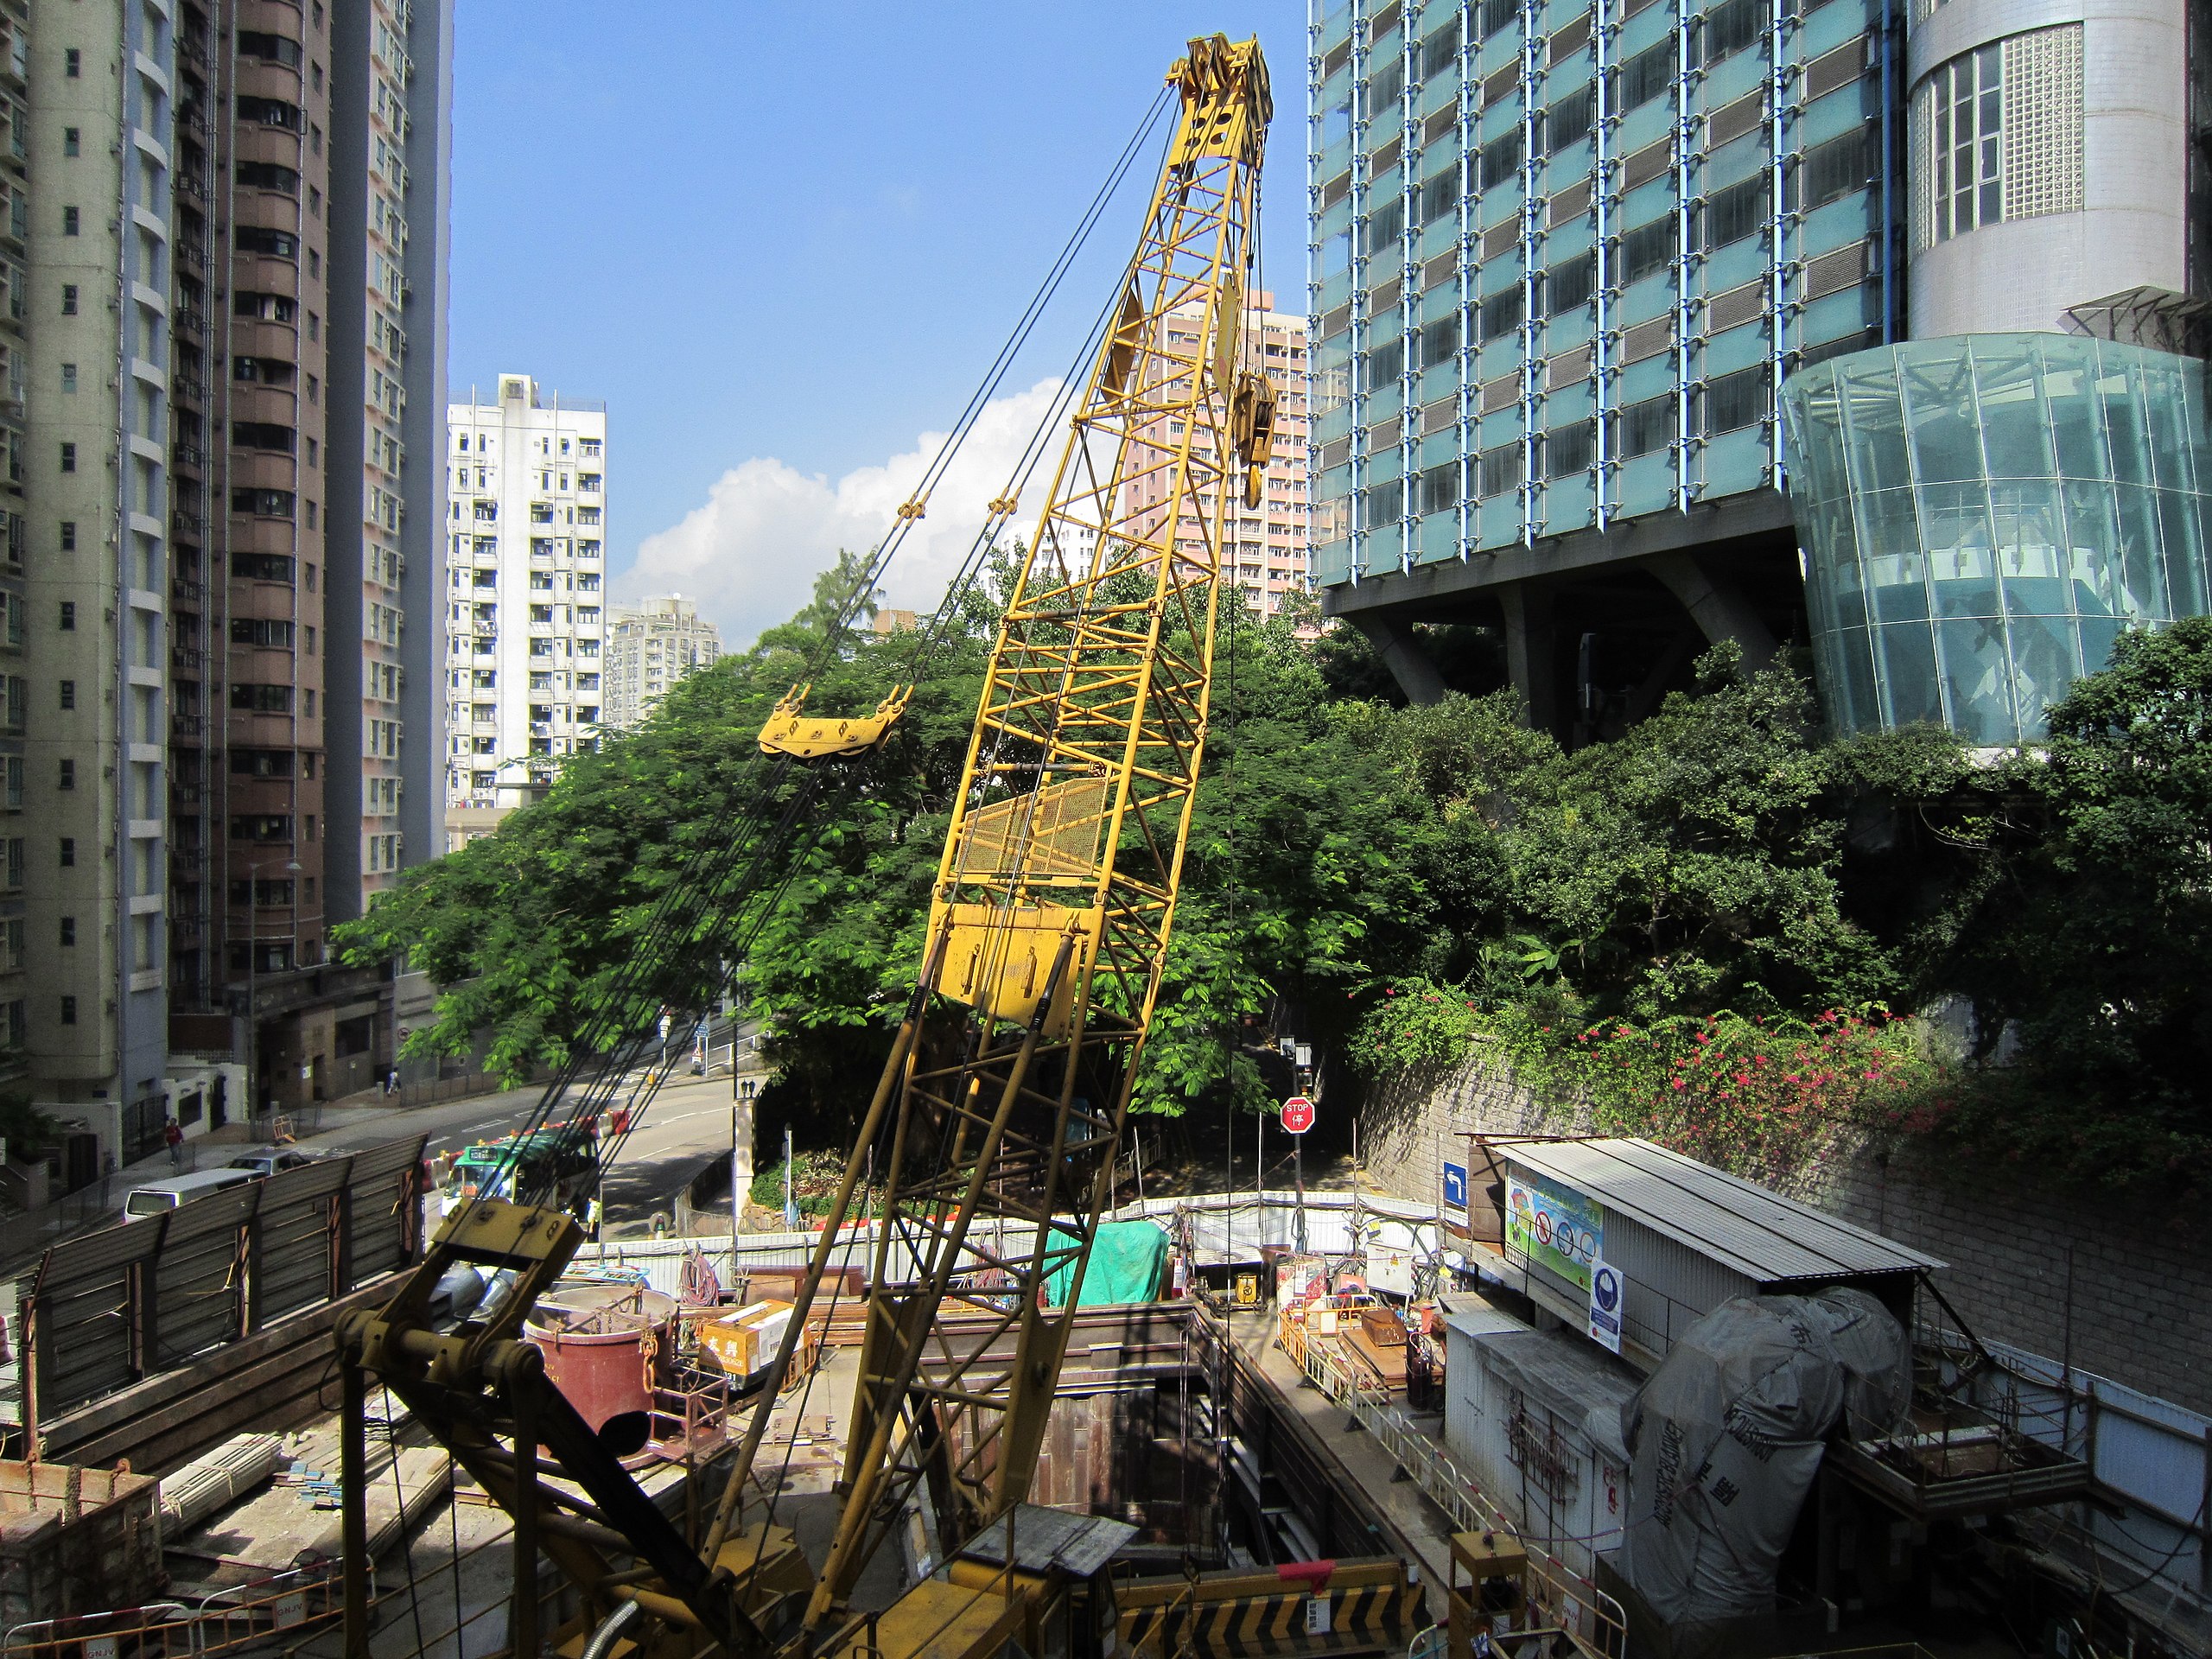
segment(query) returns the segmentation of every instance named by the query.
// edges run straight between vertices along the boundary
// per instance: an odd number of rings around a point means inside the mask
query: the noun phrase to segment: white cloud
[[[626,601],[677,591],[694,598],[719,626],[725,650],[741,649],[763,628],[787,620],[810,597],[815,575],[833,564],[840,547],[865,552],[881,540],[943,443],[943,433],[924,433],[910,450],[832,480],[803,474],[777,458],[751,458],[721,474],[706,501],[676,524],[644,539],[635,564],[615,582],[616,597]],[[987,516],[988,502],[1003,491],[1022,450],[1058,393],[1058,380],[987,403],[956,460],[931,493],[926,516],[907,533],[883,585],[891,606],[932,613]],[[1033,521],[1058,454],[1049,450],[1024,497],[1014,530],[1025,535]]]

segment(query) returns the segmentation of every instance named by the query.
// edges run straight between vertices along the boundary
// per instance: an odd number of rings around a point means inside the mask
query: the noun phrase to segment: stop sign
[[[1285,1101],[1281,1109],[1281,1119],[1283,1128],[1292,1135],[1301,1135],[1310,1129],[1315,1120],[1314,1106],[1311,1099],[1298,1095]]]

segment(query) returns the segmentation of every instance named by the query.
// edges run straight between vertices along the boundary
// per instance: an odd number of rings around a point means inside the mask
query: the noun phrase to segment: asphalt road
[[[657,1211],[673,1216],[675,1196],[709,1163],[729,1156],[731,1086],[728,1072],[720,1067],[705,1078],[693,1078],[679,1065],[677,1077],[661,1088],[650,1109],[632,1128],[614,1166],[607,1174],[603,1198],[605,1220],[610,1224],[645,1224]],[[326,1108],[321,1130],[300,1138],[300,1146],[316,1150],[354,1152],[408,1135],[427,1133],[429,1156],[517,1131],[530,1122],[543,1092],[535,1087],[412,1108]],[[235,1149],[209,1147],[209,1160],[219,1149],[226,1160]]]

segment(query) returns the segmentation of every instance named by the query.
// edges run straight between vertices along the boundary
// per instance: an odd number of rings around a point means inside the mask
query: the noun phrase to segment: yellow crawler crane
[[[690,1548],[549,1384],[521,1321],[582,1241],[580,1226],[563,1212],[480,1199],[456,1211],[418,1269],[383,1310],[349,1316],[338,1334],[346,1394],[347,1659],[367,1655],[363,1402],[369,1379],[381,1380],[514,1517],[517,1587],[533,1584],[541,1547],[578,1589],[584,1611],[550,1637],[571,1657],[853,1655],[855,1659],[972,1659],[1006,1645],[1095,1659],[1116,1641],[1105,1560],[1116,1525],[1024,1508],[1163,969],[1207,726],[1215,623],[1235,502],[1255,490],[1271,441],[1275,393],[1262,372],[1240,365],[1270,90],[1259,45],[1197,39],[1169,73],[1181,110],[1141,236],[999,630],[931,902],[925,959],[761,1399],[773,1402],[873,1148],[889,1139],[863,1345],[834,1539],[817,1578],[785,1528],[741,1523],[770,1411],[757,1407],[707,1537]],[[904,704],[896,694],[865,723],[810,721],[797,686],[762,736],[763,749],[804,757],[865,752]],[[935,1567],[881,1614],[855,1614],[849,1602],[862,1569],[896,1529],[918,1523]],[[515,1275],[496,1307],[448,1332],[432,1322],[434,1287],[464,1263]],[[530,1595],[516,1596],[510,1653],[535,1659],[544,1642]],[[582,1500],[539,1479],[542,1445],[587,1496]]]

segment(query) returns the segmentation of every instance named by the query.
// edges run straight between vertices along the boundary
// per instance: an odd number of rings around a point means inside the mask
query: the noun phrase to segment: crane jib
[[[1101,1570],[1114,1545],[1104,1535],[1042,1547],[1025,1507],[1164,969],[1208,728],[1216,626],[1237,505],[1253,499],[1273,444],[1276,392],[1249,343],[1262,159],[1273,102],[1259,43],[1197,38],[1168,73],[1181,105],[1143,223],[996,632],[931,896],[920,974],[711,1525],[692,1551],[549,1384],[520,1325],[576,1246],[575,1223],[562,1213],[480,1197],[460,1207],[386,1306],[350,1316],[339,1331],[349,1472],[359,1475],[367,1384],[381,1379],[514,1517],[516,1584],[534,1585],[541,1551],[572,1581],[583,1610],[554,1631],[518,1612],[514,1641],[575,1653],[788,1659],[827,1652],[884,1659],[997,1655],[1024,1597]],[[752,1468],[840,1232],[871,1166],[880,1185],[858,1388],[847,1422],[842,1507],[823,1570],[816,1576]],[[809,715],[804,683],[778,704],[760,747],[797,760],[863,756],[880,747],[912,693],[903,686],[866,716]],[[938,1567],[880,1617],[849,1611],[859,1575],[889,1538],[918,1517]],[[505,1299],[455,1332],[433,1319],[437,1281],[460,1262],[496,1264],[515,1275]],[[346,1482],[346,1659],[368,1656],[365,1501],[358,1478]],[[541,1442],[589,1503],[538,1479]]]

